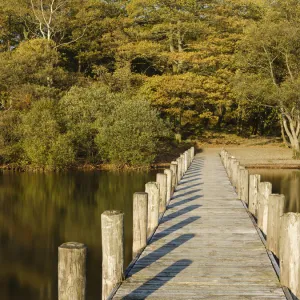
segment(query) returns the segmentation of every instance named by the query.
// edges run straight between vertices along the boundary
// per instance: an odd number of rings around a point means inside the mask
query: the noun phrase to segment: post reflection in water
[[[123,210],[125,214],[125,263],[127,264],[131,261],[132,233],[132,197],[134,192],[143,191],[146,182],[155,180],[155,172],[96,172],[51,173],[47,174],[19,173],[5,172],[0,174],[0,300],[57,300],[57,249],[60,244],[69,241],[82,242],[88,246],[87,276],[87,299],[100,299],[101,291],[101,220],[100,216],[103,211],[111,209]]]
[[[284,194],[286,199],[285,204],[285,212],[300,212],[300,170],[294,169],[250,169],[250,174],[261,174],[261,182],[268,182],[272,183],[272,193]]]

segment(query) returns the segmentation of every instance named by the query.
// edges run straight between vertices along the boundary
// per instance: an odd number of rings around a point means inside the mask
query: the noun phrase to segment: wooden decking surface
[[[129,275],[119,288],[113,299],[249,299],[286,299],[265,249],[252,222],[230,183],[216,150],[197,155],[189,169],[181,181],[155,234],[149,244],[131,270]]]

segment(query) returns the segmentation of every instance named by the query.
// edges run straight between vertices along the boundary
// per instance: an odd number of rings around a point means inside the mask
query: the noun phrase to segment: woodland
[[[206,131],[230,132],[247,137],[252,135],[267,136],[281,136],[286,145],[292,148],[295,158],[300,158],[300,0],[138,0],[124,1],[112,0],[0,0],[0,164],[33,169],[58,170],[85,164],[96,164],[109,163],[118,167],[133,167],[148,166],[155,161],[160,151],[170,151],[181,141],[196,141]]]

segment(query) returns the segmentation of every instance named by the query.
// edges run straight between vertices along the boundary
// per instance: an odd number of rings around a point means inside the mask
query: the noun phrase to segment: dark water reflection
[[[84,243],[88,246],[88,271],[87,275],[88,289],[87,299],[100,299],[101,289],[101,212],[110,209],[116,209],[125,211],[125,253],[126,265],[131,261],[132,231],[132,196],[134,192],[144,191],[144,184],[155,179],[156,172],[146,173],[81,172],[54,174],[0,173],[0,300],[53,300],[57,299],[57,247],[65,241],[76,241]]]
[[[261,181],[266,181],[272,183],[272,192],[277,193],[284,194],[286,198],[285,207],[285,212],[300,212],[300,170],[292,169],[251,169],[250,174],[261,174]]]

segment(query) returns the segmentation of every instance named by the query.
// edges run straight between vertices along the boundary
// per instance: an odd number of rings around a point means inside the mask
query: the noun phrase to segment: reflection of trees
[[[99,298],[101,278],[101,237],[100,216],[103,211],[109,209],[117,209],[125,211],[125,238],[127,243],[126,256],[128,263],[131,259],[132,221],[132,194],[137,191],[143,191],[145,183],[151,179],[151,175],[143,173],[76,172],[61,174],[30,174],[26,173],[18,174],[10,173],[0,174],[0,287],[8,285],[8,280],[14,279],[21,287],[20,296],[29,285],[31,292],[29,299],[55,299],[56,295],[57,260],[57,246],[66,241],[81,241],[89,246],[88,272],[89,287],[88,294],[88,299]],[[1,295],[1,299],[9,300]],[[9,271],[5,272],[10,265]]]
[[[257,173],[262,175],[261,181],[267,181],[272,183],[272,192],[277,193],[284,194],[286,198],[285,207],[285,212],[300,212],[300,170],[276,169],[265,169],[261,170],[252,170],[251,172],[252,174]]]

